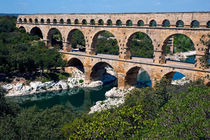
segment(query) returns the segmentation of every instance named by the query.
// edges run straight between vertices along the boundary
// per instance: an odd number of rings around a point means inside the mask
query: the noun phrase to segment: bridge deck
[[[167,64],[157,64],[153,63],[153,59],[151,58],[145,58],[135,57],[131,57],[133,58],[129,60],[119,59],[119,56],[117,55],[102,54],[92,55],[88,55],[84,52],[66,52],[60,51],[60,53],[72,55],[79,56],[89,57],[93,58],[97,58],[109,60],[120,61],[132,63],[148,65],[158,66],[165,67],[176,68],[180,69],[184,69],[196,71],[206,72],[210,72],[210,68],[208,69],[203,69],[205,70],[200,69],[196,69],[194,65],[194,64],[182,62],[174,61],[167,60],[166,63]]]

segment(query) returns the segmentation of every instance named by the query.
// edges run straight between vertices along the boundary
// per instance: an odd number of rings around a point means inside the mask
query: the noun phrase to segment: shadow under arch
[[[113,33],[110,33],[112,32],[105,30],[101,30],[103,31],[99,31],[94,35],[91,46],[92,50],[93,55],[94,54],[98,54],[98,53],[102,54],[106,54],[119,55],[119,49],[118,42],[116,38]]]
[[[184,34],[178,33],[174,34],[169,35],[165,40],[164,40],[162,48],[162,53],[163,51],[162,58],[164,60],[179,61],[183,62],[190,63],[194,64],[195,62],[195,56],[196,54],[194,44],[191,38],[188,36]],[[189,54],[187,53],[188,51],[189,53]],[[190,57],[187,57],[188,56]]]
[[[67,38],[67,51],[80,51],[85,52],[86,50],[85,42],[85,38],[83,32],[81,30],[77,29],[74,29],[70,31]]]
[[[34,36],[38,36],[39,38],[43,39],[43,35],[41,29],[38,27],[33,27],[30,32],[30,34]]]
[[[67,67],[74,67],[78,69],[79,70],[84,73],[85,72],[83,63],[81,62],[82,61],[77,58],[71,58],[67,63]]]
[[[150,36],[143,32],[134,32],[134,33],[130,35],[127,41],[127,44],[126,44],[128,47],[127,53],[131,56],[129,57],[138,57],[149,58],[153,58],[154,48],[152,40],[150,37]]]
[[[97,63],[92,67],[90,76],[90,80],[93,81],[99,81],[97,80],[103,81],[103,85],[104,84],[112,82],[117,79],[116,77],[116,73],[114,72],[114,68],[109,64],[105,62],[99,62]]]
[[[55,28],[51,28],[48,32],[47,37],[47,41],[48,39],[47,45],[50,47],[58,47],[59,49],[63,49],[62,35],[60,31],[58,30],[60,29]]]
[[[21,26],[19,27],[19,31],[23,33],[23,32],[27,32],[26,31],[25,27]]]
[[[144,68],[137,66],[135,66],[131,68],[126,72],[125,81],[125,87],[128,88],[132,86],[134,86],[138,88],[139,88],[150,86],[151,88],[152,84],[152,81],[150,80],[150,76],[147,71],[143,69]]]

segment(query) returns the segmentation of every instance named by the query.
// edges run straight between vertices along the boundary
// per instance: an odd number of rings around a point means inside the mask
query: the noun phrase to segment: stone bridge
[[[210,69],[205,65],[209,62],[202,56],[207,56],[209,52],[209,47],[202,44],[200,40],[203,35],[210,34],[210,12],[190,12],[186,13],[138,13],[104,14],[47,14],[25,15],[19,15],[17,21],[17,27],[25,29],[25,31],[34,35],[38,35],[49,47],[52,42],[52,30],[56,29],[61,33],[63,46],[61,53],[65,54],[65,58],[68,62],[69,66],[74,66],[83,70],[88,81],[95,80],[94,77],[103,73],[104,67],[108,65],[114,68],[115,72],[117,73],[118,83],[118,87],[126,87],[136,83],[136,77],[140,68],[146,70],[149,75],[153,85],[164,76],[171,78],[175,72],[179,72],[185,75],[189,79],[193,81],[199,79],[203,79],[205,83],[209,85]],[[181,62],[167,61],[165,58],[165,48],[169,39],[175,34],[183,34],[189,37],[192,41],[194,45],[196,53],[196,64],[190,64]],[[153,59],[143,58],[131,57],[129,42],[131,41],[133,35],[138,32],[142,32],[148,35],[152,41],[154,48]],[[96,41],[100,33],[104,32],[105,30],[113,34],[117,41],[119,48],[119,55],[112,55],[96,54]],[[86,50],[85,53],[79,52],[72,52],[71,45],[71,37],[75,30],[79,30],[83,33],[85,41],[85,46]]]

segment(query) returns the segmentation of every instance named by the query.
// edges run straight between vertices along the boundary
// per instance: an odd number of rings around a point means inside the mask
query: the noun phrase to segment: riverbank
[[[78,88],[92,88],[104,85],[102,81],[95,81],[90,83],[86,83],[85,80],[84,74],[80,71],[78,69],[74,69],[72,72],[72,77],[69,77],[68,79],[57,81],[58,82],[52,81],[44,82],[38,81],[34,81],[27,83],[27,81],[25,80],[19,80],[18,82],[14,82],[7,84],[2,84],[2,88],[4,88],[7,92],[6,96],[22,96],[34,94],[51,91],[55,91],[71,89]],[[108,77],[107,78],[108,80]]]

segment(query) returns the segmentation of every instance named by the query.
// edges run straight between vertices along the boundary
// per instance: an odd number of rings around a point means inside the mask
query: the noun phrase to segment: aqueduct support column
[[[204,44],[198,43],[198,47],[196,49],[196,60],[195,67],[199,69],[206,69],[208,66],[208,51],[209,51],[207,47],[207,46],[202,45]]]
[[[127,40],[122,37],[124,36],[118,37],[119,38],[118,41],[119,39],[118,45],[119,43],[118,47],[119,45],[119,58],[122,59],[127,59],[125,60],[131,59],[131,56],[130,49],[127,45],[126,42],[127,44]]]
[[[125,74],[123,73],[117,73],[118,83],[118,88],[125,88],[126,84],[125,86]]]
[[[92,69],[91,70],[92,67],[91,62],[91,58],[87,57],[85,59],[84,65],[85,77],[85,81],[88,83],[92,82],[91,81],[91,77],[90,77]]]
[[[161,45],[159,42],[155,42],[153,43],[154,49],[154,54],[153,52],[154,57],[153,58],[153,62],[157,64],[165,64],[165,55]]]

